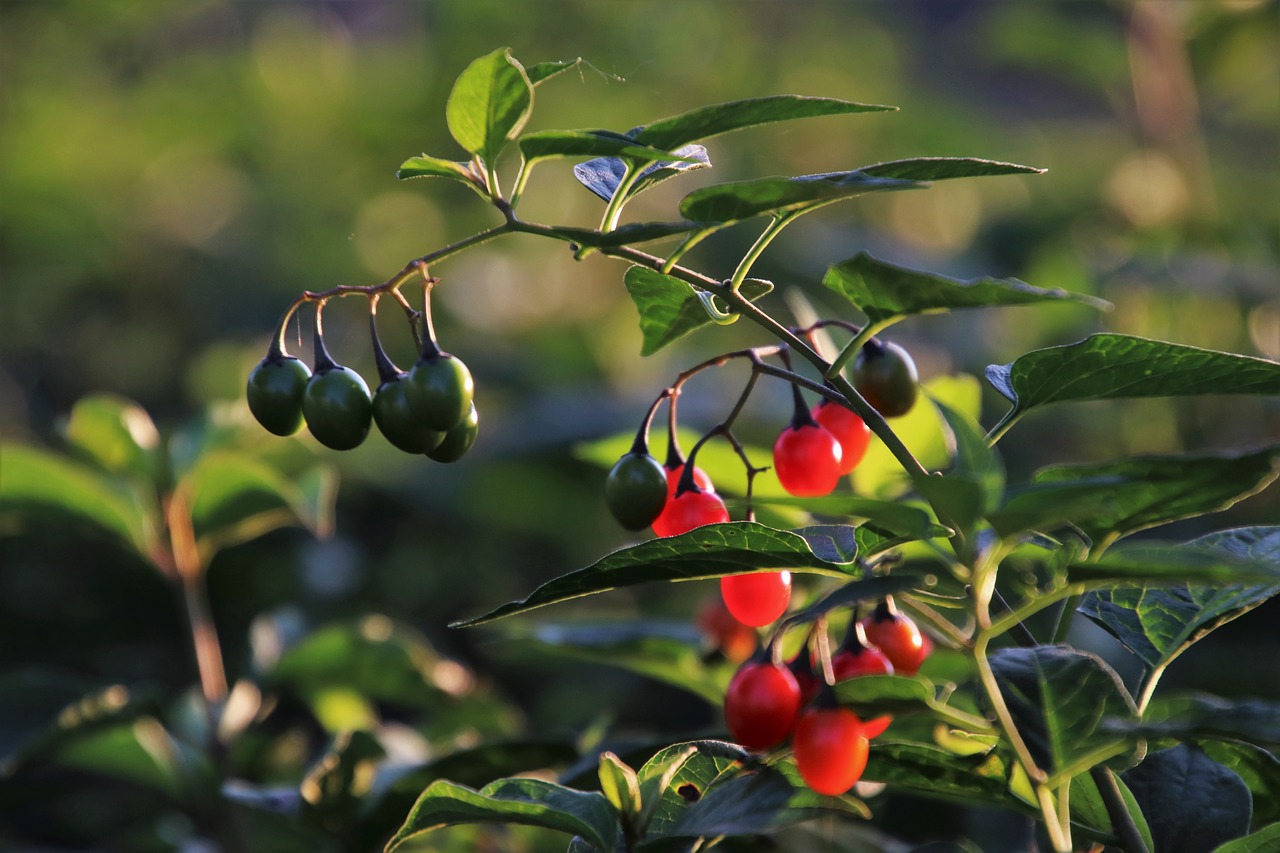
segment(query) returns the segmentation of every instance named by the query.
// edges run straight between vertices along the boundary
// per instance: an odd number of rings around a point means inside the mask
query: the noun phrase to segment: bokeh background
[[[590,64],[539,87],[530,129],[634,126],[708,103],[782,92],[900,105],[901,112],[815,120],[740,132],[708,143],[714,168],[663,185],[633,203],[628,218],[667,219],[684,192],[713,181],[837,170],[914,155],[977,155],[1048,168],[1044,175],[947,182],[927,191],[866,198],[812,215],[780,238],[755,271],[779,285],[772,309],[847,312],[818,283],[826,266],[865,249],[886,260],[963,277],[992,275],[1095,294],[1116,305],[1108,315],[1068,306],[916,319],[895,330],[928,378],[969,372],[1103,329],[1280,359],[1280,4],[1266,0],[861,0],[857,2],[506,0],[281,0],[0,0],[0,437],[57,446],[59,421],[81,395],[105,389],[137,400],[168,430],[212,408],[243,419],[242,385],[282,311],[301,290],[383,281],[412,258],[496,223],[496,214],[459,186],[435,181],[396,182],[395,167],[414,154],[461,157],[442,117],[451,82],[471,59],[506,44],[524,63],[582,57]],[[517,235],[441,264],[437,317],[443,344],[468,362],[478,381],[483,433],[471,456],[454,467],[410,462],[379,439],[345,455],[320,450],[342,473],[336,536],[322,543],[290,530],[221,555],[210,571],[214,607],[232,671],[248,666],[250,625],[267,615],[310,626],[376,612],[412,626],[501,686],[533,728],[579,729],[609,713],[621,725],[714,725],[713,715],[678,692],[602,669],[531,663],[502,643],[445,628],[627,542],[600,502],[601,470],[574,448],[633,428],[653,397],[681,368],[724,349],[764,342],[745,324],[702,332],[646,360],[619,263],[596,257],[575,263],[563,246]],[[162,582],[125,556],[75,541],[9,530],[0,580],[0,668],[47,667],[179,693],[194,679],[180,623]],[[1253,447],[1280,438],[1277,400],[1198,398],[1056,408],[1024,420],[1002,443],[1014,482],[1043,464],[1189,449]],[[1279,695],[1280,665],[1267,615],[1254,614],[1225,631],[1213,658],[1192,653],[1169,674],[1170,682],[1233,693]],[[538,168],[521,212],[539,222],[594,225],[602,208],[560,162]],[[682,587],[611,594],[589,612],[689,617],[709,590]],[[326,312],[330,350],[371,379],[374,375],[361,301],[345,300]],[[752,224],[707,241],[688,261],[723,276],[756,235]],[[681,403],[689,427],[711,427],[736,392],[735,380],[707,383]],[[766,445],[785,417],[786,394],[767,388],[748,413],[747,437]],[[1280,520],[1275,492],[1178,532]],[[384,321],[384,339],[402,367],[413,360],[407,329]],[[986,390],[983,421],[992,425],[1004,406]]]

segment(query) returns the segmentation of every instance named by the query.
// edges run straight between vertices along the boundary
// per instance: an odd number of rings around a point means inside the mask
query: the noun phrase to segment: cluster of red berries
[[[474,384],[470,371],[462,360],[439,349],[432,333],[425,336],[417,362],[406,372],[389,359],[380,341],[372,307],[370,313],[372,342],[380,383],[374,394],[357,371],[335,362],[324,343],[318,303],[314,337],[314,370],[284,350],[282,329],[278,329],[267,354],[248,377],[246,396],[251,412],[265,429],[280,436],[293,435],[305,422],[311,434],[324,446],[337,450],[353,449],[363,443],[374,423],[390,444],[407,453],[422,454],[438,462],[455,462],[467,453],[478,435],[478,413],[474,403]]]
[[[767,648],[740,667],[729,684],[724,705],[725,723],[732,737],[750,750],[765,750],[779,746],[790,737],[797,768],[808,787],[821,794],[838,795],[847,791],[860,779],[866,765],[870,740],[885,731],[891,720],[887,716],[864,721],[850,710],[837,704],[830,684],[817,674],[808,646],[786,665],[773,659],[773,648]],[[870,674],[915,674],[932,647],[910,618],[896,611],[891,601],[884,601],[869,616],[852,622],[845,642],[830,661],[835,682]]]

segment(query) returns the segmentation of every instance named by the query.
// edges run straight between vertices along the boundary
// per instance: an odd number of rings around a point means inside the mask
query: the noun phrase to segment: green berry
[[[383,436],[394,446],[408,453],[424,453],[435,449],[445,440],[445,433],[428,427],[415,415],[409,403],[407,374],[402,374],[382,383],[375,392],[372,402],[372,412],[374,420]]]
[[[262,426],[274,435],[287,436],[296,433],[303,423],[303,396],[311,375],[310,369],[298,358],[284,355],[274,356],[268,355],[250,373],[247,384],[246,395],[250,411]]]
[[[438,462],[449,463],[459,460],[467,453],[474,443],[478,434],[478,413],[473,402],[461,423],[446,432],[443,442],[425,455]]]
[[[357,372],[342,366],[333,366],[326,369],[317,370],[306,385],[302,408],[310,433],[322,444],[337,451],[351,449],[361,444],[369,432],[372,416],[372,403],[367,385]]]
[[[474,394],[474,383],[468,367],[459,359],[445,352],[421,357],[409,373],[408,399],[416,414],[428,426],[435,430],[448,431],[462,423],[467,418]]]
[[[853,383],[855,388],[873,408],[886,418],[904,415],[912,409],[918,395],[918,378],[915,364],[905,349],[895,344],[870,340],[858,353],[853,368]]]
[[[628,530],[638,531],[650,526],[662,512],[667,500],[668,491],[667,472],[660,462],[649,454],[632,451],[622,456],[613,467],[605,480],[605,500],[610,510],[619,523]]]

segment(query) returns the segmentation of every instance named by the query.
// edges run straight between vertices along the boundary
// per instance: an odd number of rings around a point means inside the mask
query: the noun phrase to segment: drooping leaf
[[[111,473],[135,476],[149,483],[154,482],[161,471],[162,450],[160,434],[150,416],[144,409],[132,401],[115,394],[97,393],[80,398],[72,409],[63,431],[69,443]]]
[[[386,853],[390,853],[432,829],[459,824],[490,822],[521,824],[542,827],[580,836],[603,853],[612,853],[619,830],[617,813],[600,793],[578,791],[538,779],[526,778],[500,779],[478,791],[443,780],[433,782],[423,792],[401,828],[386,846]]]
[[[643,337],[642,356],[651,355],[687,334],[712,322],[694,287],[683,280],[638,265],[628,268],[624,278],[625,285],[640,315],[640,324]],[[743,282],[740,293],[753,302],[773,290],[772,283],[755,279],[749,279]]]
[[[995,751],[960,756],[939,747],[916,743],[890,741],[877,739],[871,742],[867,766],[862,778],[869,781],[884,782],[891,786],[931,796],[960,800],[1017,811],[1028,815],[1038,813],[1033,807],[1010,792],[1014,762]]]
[[[765,570],[787,569],[846,577],[855,570],[851,527],[849,541],[835,541],[826,527],[812,533],[776,530],[754,522],[732,522],[704,526],[678,536],[651,540],[614,552],[592,565],[548,581],[521,600],[503,605],[481,616],[454,623],[454,627],[468,627],[551,604],[635,584],[657,581],[695,580]]]
[[[636,160],[628,156],[599,157],[574,166],[573,172],[578,181],[596,195],[607,202],[611,200],[627,174],[628,168],[640,170],[628,193],[630,198],[655,185],[685,172],[712,167],[705,147],[696,144],[677,147],[672,152],[678,159],[661,159],[652,163],[649,158]],[[657,146],[652,146],[652,150],[664,150]]]
[[[473,189],[479,189],[478,180],[470,168],[470,163],[453,161],[432,157],[424,154],[406,159],[396,172],[397,179],[402,180],[423,177],[440,177],[465,183]]]
[[[1043,174],[1045,169],[1005,162],[979,158],[959,157],[921,157],[885,162],[863,167],[858,170],[872,176],[894,178],[917,181],[931,181],[958,178],[1020,174]]]
[[[968,308],[1018,305],[1071,300],[1102,309],[1109,304],[1096,298],[1059,289],[1041,289],[1015,279],[978,278],[962,280],[894,265],[862,252],[852,258],[830,267],[823,279],[824,285],[846,298],[865,314],[871,323],[883,323],[914,315],[935,313]]]
[[[687,222],[638,222],[624,224],[610,231],[604,231],[560,226],[555,229],[563,237],[581,246],[599,248],[608,248],[627,245],[636,245],[688,233],[699,228],[698,224]]]
[[[1099,585],[1109,582],[1167,585],[1189,582],[1205,582],[1215,584],[1274,584],[1280,582],[1280,564],[1265,554],[1274,547],[1274,528],[1256,528],[1251,530],[1264,532],[1262,542],[1272,544],[1256,554],[1233,551],[1212,540],[1200,540],[1190,543],[1133,542],[1120,544],[1109,549],[1098,559],[1073,562],[1068,568],[1068,579]]]
[[[903,503],[850,496],[835,496],[815,498],[802,498],[770,496],[760,498],[753,496],[753,505],[800,507],[821,515],[865,519],[890,532],[919,539],[947,536],[951,531],[935,523],[924,508]],[[732,508],[736,502],[727,502]]]
[[[1280,394],[1280,363],[1253,357],[1120,334],[1095,334],[1077,343],[1032,351],[1005,365],[991,365],[985,370],[988,381],[1014,405],[1005,420],[1010,420],[1033,409],[1056,402],[1213,394]]]
[[[1280,703],[1259,699],[1228,700],[1204,693],[1187,692],[1161,696],[1151,702],[1140,721],[1112,721],[1107,724],[1110,729],[1154,738],[1169,737],[1187,740],[1210,739],[1241,741],[1268,748],[1280,747]]]
[[[937,687],[927,679],[916,676],[890,675],[869,675],[838,682],[835,687],[837,697],[842,704],[851,705],[861,718],[868,719],[880,714],[890,714],[896,717],[914,714],[930,716],[947,725],[971,732],[983,733],[992,731],[992,726],[985,718],[953,705],[944,700]]]
[[[1197,742],[1209,757],[1240,775],[1252,793],[1254,805],[1253,826],[1260,827],[1280,821],[1280,759],[1272,751],[1244,742],[1228,740],[1205,740]]]
[[[506,143],[521,131],[532,109],[532,85],[523,67],[512,57],[509,48],[501,48],[473,61],[456,80],[446,105],[446,118],[451,134],[463,149],[480,157],[492,165]]]
[[[809,117],[896,110],[896,107],[856,103],[837,99],[789,95],[778,95],[704,106],[679,115],[656,121],[640,129],[635,135],[638,141],[660,148],[670,148],[748,127]]]
[[[697,158],[691,157],[687,158],[676,153],[644,145],[623,134],[605,130],[550,130],[526,134],[520,137],[518,144],[521,152],[528,162],[555,157],[602,157],[625,158],[637,163],[660,161],[664,160],[697,162]]]
[[[1076,526],[1096,542],[1108,538],[1120,538],[1153,526],[1224,510],[1268,487],[1280,474],[1280,446],[1274,446],[1243,454],[1204,453],[1140,456],[1103,464],[1055,466],[1037,471],[1030,486],[1013,495],[990,520],[997,531],[1006,536],[1026,530],[1047,530],[1068,524]]]
[[[988,446],[983,432],[976,422],[957,409],[941,401],[933,401],[951,436],[955,450],[951,469],[941,476],[930,477],[919,488],[934,507],[940,518],[957,525],[967,538],[971,538],[977,521],[984,517],[1000,504],[1003,496],[1006,476],[1003,462],[994,449]]]
[[[1136,706],[1113,669],[1098,657],[1066,646],[1040,646],[1036,647],[1000,649],[990,655],[990,664],[1013,718],[1037,765],[1055,779],[1064,780],[1129,750],[1132,739],[1102,726],[1102,719],[1136,719]]]
[[[1123,777],[1141,808],[1150,827],[1156,851],[1160,853],[1200,853],[1213,850],[1219,845],[1248,833],[1252,811],[1252,797],[1247,787],[1237,774],[1209,758],[1203,751],[1192,745],[1180,744],[1172,748],[1149,754],[1142,763],[1124,773]]]
[[[88,466],[38,448],[12,443],[0,444],[0,514],[17,514],[40,511],[52,511],[81,519],[116,537],[139,554],[146,556],[155,542],[158,522],[137,490],[118,482]]]
[[[847,171],[788,177],[770,177],[715,185],[696,190],[686,196],[680,203],[680,212],[686,219],[706,223],[730,223],[766,214],[779,213],[854,197],[873,192],[920,188],[925,185],[916,182],[874,177],[855,171]]]

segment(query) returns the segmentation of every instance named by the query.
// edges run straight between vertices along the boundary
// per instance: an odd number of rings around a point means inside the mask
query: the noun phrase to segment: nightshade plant
[[[695,365],[657,393],[602,494],[625,527],[638,530],[677,510],[679,523],[659,522],[664,535],[624,548],[455,627],[480,625],[622,586],[783,572],[802,577],[807,593],[764,632],[765,647],[740,670],[785,682],[787,720],[741,718],[747,704],[734,692],[729,725],[763,752],[716,739],[663,745],[627,757],[599,750],[557,781],[513,773],[565,764],[563,753],[502,753],[483,767],[425,765],[381,786],[360,785],[362,768],[378,768],[382,749],[365,733],[347,735],[301,788],[306,812],[337,838],[385,841],[387,851],[418,849],[439,827],[477,823],[526,824],[566,833],[570,853],[707,849],[819,818],[862,820],[875,809],[848,787],[860,778],[914,794],[1005,809],[1034,820],[1052,850],[1259,851],[1280,838],[1277,705],[1157,692],[1162,672],[1190,644],[1280,592],[1280,527],[1232,528],[1187,541],[1129,538],[1140,531],[1225,509],[1273,483],[1280,465],[1280,444],[1238,453],[1186,453],[1044,468],[1027,483],[1008,483],[997,443],[1025,414],[1051,404],[1157,396],[1280,394],[1280,363],[1113,333],[1027,353],[986,370],[986,378],[1011,405],[992,430],[982,430],[973,414],[919,389],[909,353],[881,336],[890,327],[920,314],[1070,301],[1106,307],[1090,297],[994,277],[962,281],[859,254],[831,265],[821,283],[849,304],[850,314],[795,328],[762,302],[773,286],[750,273],[776,236],[803,215],[864,194],[921,189],[940,179],[1035,174],[1034,168],[986,159],[927,157],[872,164],[844,171],[713,184],[686,194],[671,221],[624,222],[626,205],[646,188],[711,165],[703,140],[765,123],[894,109],[830,98],[781,95],[712,105],[621,132],[597,129],[524,132],[538,87],[577,63],[520,64],[504,49],[476,59],[458,78],[446,107],[448,128],[468,159],[415,156],[400,165],[400,179],[431,177],[462,183],[499,214],[499,224],[413,260],[384,283],[303,293],[289,308],[249,389],[254,412],[276,434],[300,424],[292,405],[305,374],[283,350],[283,326],[302,303],[316,304],[316,379],[337,369],[320,341],[319,309],[333,297],[392,298],[402,309],[423,356],[408,375],[380,357],[380,393],[406,382],[394,443],[410,453],[448,445],[450,462],[463,454],[477,433],[470,372],[435,342],[429,299],[443,261],[508,234],[529,234],[562,242],[579,262],[597,256],[624,261],[623,282],[638,309],[646,356],[703,327],[747,320],[768,340]],[[905,481],[894,499],[849,494],[812,483],[802,464],[795,498],[754,495],[765,459],[735,435],[735,423],[760,380],[791,384],[796,412],[778,412],[779,428],[824,431],[828,468],[841,465],[842,445],[865,450],[857,431],[832,437],[822,425],[851,419],[809,416],[814,401],[853,415],[899,463]],[[667,679],[718,705],[724,701],[725,669],[673,667],[658,646],[626,647],[626,625],[608,630],[536,625],[522,634],[535,642]],[[597,225],[548,225],[522,219],[519,206],[533,168],[553,160],[572,160],[574,177],[604,202]],[[693,378],[732,362],[751,366],[737,403],[684,454],[677,442],[677,400]],[[834,679],[828,633],[858,621],[857,641],[887,635],[885,654],[906,663],[894,674]],[[1142,661],[1142,673],[1131,690],[1103,659],[1065,644],[1069,627],[1081,613],[1111,633]],[[929,471],[889,422],[915,405],[935,409],[952,448],[948,465]],[[750,220],[759,235],[733,269],[706,274],[681,263],[690,249],[719,232]],[[694,467],[710,441],[726,441],[747,474],[742,499],[726,503]],[[370,420],[367,400],[327,402],[334,447],[358,443]],[[753,520],[764,505],[807,511],[824,520],[784,530]],[[665,405],[669,447],[664,463],[649,454],[649,425]],[[801,767],[784,742],[798,718]],[[820,346],[833,332],[846,338],[832,357]],[[515,148],[514,174],[499,169],[499,156]],[[849,744],[848,761],[832,754],[826,743]],[[401,292],[421,288],[421,307]],[[797,707],[796,691],[816,704]]]

